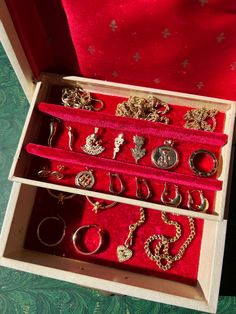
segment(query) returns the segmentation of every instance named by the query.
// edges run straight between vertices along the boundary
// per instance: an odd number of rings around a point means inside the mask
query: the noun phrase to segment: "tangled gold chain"
[[[216,120],[215,116],[217,115],[218,111],[219,110],[213,109],[207,109],[203,107],[203,108],[198,109],[194,109],[187,111],[187,112],[184,116],[184,120],[186,120],[186,122],[184,126],[186,128],[192,129],[201,130],[212,132],[215,130],[216,126]],[[212,120],[212,125],[207,122],[208,118]]]
[[[133,234],[136,229],[145,222],[145,213],[144,208],[140,207],[140,217],[139,221],[135,223],[130,225],[129,228],[129,233],[127,238],[124,244],[127,248],[128,247],[132,246],[133,242]]]
[[[61,98],[63,106],[69,107],[88,110],[99,111],[103,109],[104,105],[103,101],[98,99],[94,99],[92,98],[90,93],[86,91],[79,85],[76,87],[66,87],[62,89],[62,94]],[[94,105],[97,104],[99,105]]]
[[[117,116],[121,116],[130,117],[138,119],[143,119],[155,122],[162,122],[166,124],[170,123],[169,122],[169,118],[165,116],[164,115],[171,110],[168,104],[160,100],[154,96],[150,96],[146,98],[144,98],[136,96],[132,96],[126,101],[121,102],[123,103],[118,104],[116,110],[116,114]]]
[[[188,237],[180,248],[177,254],[173,256],[169,254],[169,243],[173,243],[177,241],[181,236],[182,232],[180,224],[172,220],[168,220],[165,212],[162,212],[162,219],[166,224],[175,226],[176,230],[175,236],[169,239],[162,235],[153,235],[148,238],[145,243],[144,248],[147,255],[151,260],[155,261],[158,267],[164,271],[168,270],[172,267],[172,263],[179,260],[183,257],[185,251],[190,244],[194,238],[196,233],[194,220],[192,217],[188,217],[190,229],[190,233]],[[150,249],[150,245],[155,239],[159,241],[154,250],[154,255]]]

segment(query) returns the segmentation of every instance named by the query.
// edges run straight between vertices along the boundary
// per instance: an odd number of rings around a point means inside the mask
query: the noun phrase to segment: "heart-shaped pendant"
[[[123,262],[128,260],[132,257],[133,253],[130,249],[123,245],[119,245],[117,248],[117,257],[119,261],[119,262]]]

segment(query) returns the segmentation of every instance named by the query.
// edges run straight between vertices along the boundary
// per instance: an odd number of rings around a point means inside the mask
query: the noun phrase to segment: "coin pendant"
[[[169,170],[174,168],[178,165],[179,161],[179,156],[177,151],[173,148],[174,142],[170,140],[166,140],[164,143],[164,145],[158,147],[153,150],[151,157],[153,164],[158,168],[165,170]]]
[[[86,170],[88,171],[83,171],[77,174],[75,178],[75,185],[81,188],[88,189],[92,188],[95,182],[95,179],[93,175],[91,170]]]

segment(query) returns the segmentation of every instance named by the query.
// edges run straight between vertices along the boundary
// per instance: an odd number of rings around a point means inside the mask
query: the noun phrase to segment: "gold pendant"
[[[117,257],[119,261],[119,262],[123,262],[128,260],[132,257],[133,253],[132,250],[127,247],[123,245],[119,245],[117,248]]]
[[[102,153],[105,149],[106,148],[99,144],[101,144],[101,140],[98,140],[97,137],[98,137],[97,134],[99,129],[97,128],[96,127],[94,133],[88,136],[87,136],[86,140],[86,144],[85,145],[81,147],[84,152],[90,155],[98,155]]]
[[[95,179],[92,173],[92,170],[86,170],[88,171],[83,171],[77,174],[75,178],[75,185],[81,188],[88,189],[92,188],[95,183]]]

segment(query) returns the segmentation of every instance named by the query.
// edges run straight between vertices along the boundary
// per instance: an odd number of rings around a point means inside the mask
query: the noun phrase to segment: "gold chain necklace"
[[[120,263],[128,260],[132,257],[133,253],[131,249],[130,248],[133,244],[133,235],[136,229],[145,222],[145,213],[144,208],[140,207],[140,219],[135,223],[130,225],[129,228],[129,233],[127,238],[124,243],[124,245],[119,245],[117,248],[117,257]]]
[[[171,238],[167,238],[162,235],[153,235],[148,238],[145,243],[144,248],[147,255],[150,259],[156,262],[157,266],[161,269],[165,271],[169,270],[172,266],[172,263],[180,260],[183,256],[185,251],[190,244],[194,238],[196,233],[194,220],[192,217],[188,217],[190,229],[190,233],[188,237],[181,247],[176,255],[172,256],[169,252],[169,244],[177,241],[181,237],[182,233],[181,227],[178,222],[172,220],[168,220],[165,212],[161,213],[162,219],[166,224],[175,226],[176,230],[175,236]],[[150,245],[155,239],[159,241],[154,250],[154,255],[150,249]]]

